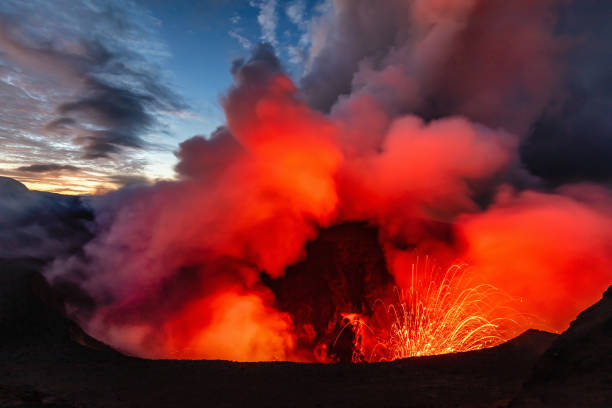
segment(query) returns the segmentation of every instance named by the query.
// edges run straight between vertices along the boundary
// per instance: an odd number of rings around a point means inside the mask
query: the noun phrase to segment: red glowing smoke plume
[[[563,42],[552,34],[554,1],[390,1],[367,22],[351,20],[358,12],[371,9],[372,1],[336,1],[332,14],[318,21],[319,35],[328,35],[325,44],[313,43],[308,73],[299,89],[283,71],[269,46],[258,47],[250,61],[234,67],[235,84],[222,100],[227,122],[209,137],[197,136],[184,142],[177,153],[179,181],[127,188],[94,200],[97,236],[79,254],[55,261],[45,275],[58,286],[78,287],[80,294],[69,303],[69,312],[93,335],[127,353],[154,358],[216,358],[246,361],[259,360],[329,361],[344,359],[340,344],[347,341],[354,360],[374,360],[469,350],[496,344],[532,326],[562,331],[579,311],[596,299],[612,279],[612,195],[606,187],[575,185],[545,190],[521,167],[518,152],[524,131],[545,105],[560,74],[557,57]],[[314,241],[322,228],[358,221],[377,227],[377,245],[384,259],[379,276],[337,270],[334,280],[311,270],[310,287],[291,287],[286,268],[304,259],[306,242]],[[466,264],[470,279],[447,278],[444,267],[415,272],[413,265],[425,257],[441,265]],[[371,31],[379,34],[341,48],[354,28],[358,39]],[[320,279],[332,298],[324,305],[316,299]],[[293,292],[313,293],[312,297],[291,305]],[[338,88],[330,104],[330,90]],[[350,335],[342,338],[348,324]],[[360,258],[360,252],[345,255]]]

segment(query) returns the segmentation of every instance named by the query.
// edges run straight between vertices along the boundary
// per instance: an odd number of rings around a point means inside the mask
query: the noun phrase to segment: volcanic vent
[[[264,272],[261,276],[262,281],[275,293],[278,308],[292,316],[298,337],[298,347],[303,348],[315,348],[318,358],[324,360],[328,358],[343,361],[351,361],[354,345],[354,333],[348,316],[355,314],[368,316],[372,314],[372,306],[378,298],[384,298],[393,283],[393,279],[387,268],[383,251],[378,239],[378,229],[365,223],[353,222],[330,227],[321,231],[317,239],[306,244],[306,256],[302,261],[287,268],[284,276],[274,279]]]

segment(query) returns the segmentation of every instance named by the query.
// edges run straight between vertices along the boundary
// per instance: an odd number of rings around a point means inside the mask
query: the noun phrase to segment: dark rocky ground
[[[38,273],[40,263],[24,261],[0,261],[0,397],[0,407],[212,407],[257,406],[438,407],[612,407],[612,289],[601,302],[580,315],[567,332],[558,337],[550,333],[530,331],[501,346],[476,352],[405,360],[380,364],[344,364],[330,365],[279,363],[236,363],[220,361],[150,361],[122,356],[90,338],[61,314],[61,304]]]
[[[564,333],[558,337],[537,362],[521,394],[514,402],[512,407],[534,408],[547,406],[558,407],[612,407],[612,285],[599,302],[582,312]]]

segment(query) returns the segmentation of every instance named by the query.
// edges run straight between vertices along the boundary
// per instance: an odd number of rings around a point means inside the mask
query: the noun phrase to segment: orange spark
[[[453,265],[443,272],[426,258],[424,268],[420,268],[418,262],[412,265],[410,285],[403,289],[394,288],[396,301],[389,303],[377,300],[374,315],[370,318],[347,316],[356,333],[354,361],[386,361],[404,358],[472,351],[494,346],[503,343],[518,334],[523,325],[519,324],[520,314],[507,306],[509,298],[494,286],[487,284],[471,284],[464,264]]]

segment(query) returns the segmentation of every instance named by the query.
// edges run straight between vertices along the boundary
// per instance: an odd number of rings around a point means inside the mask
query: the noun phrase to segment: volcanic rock
[[[378,238],[378,229],[363,222],[354,222],[337,225],[322,230],[315,241],[307,243],[304,259],[286,269],[284,276],[273,280],[263,273],[261,277],[263,282],[272,289],[276,297],[277,307],[281,310],[290,314],[300,336],[298,340],[305,346],[316,344],[326,344],[338,361],[350,361],[353,350],[350,328],[342,330],[346,324],[342,319],[342,315],[355,313],[367,315],[371,313],[370,306],[387,290],[391,289],[392,277],[388,271],[384,254]]]
[[[7,357],[7,353],[19,355],[26,354],[30,357],[38,356],[45,358],[52,356],[79,356],[92,350],[103,351],[104,356],[120,355],[109,347],[87,335],[78,325],[66,317],[63,298],[58,291],[52,289],[39,271],[45,265],[40,261],[31,259],[21,260],[0,260],[0,330],[2,337],[0,344],[0,357]]]
[[[199,361],[145,360],[119,355],[90,338],[64,316],[60,296],[52,292],[38,273],[41,264],[33,261],[0,261],[1,328],[3,335],[0,341],[0,406],[27,407],[189,407],[214,406],[235,407],[293,406],[297,407],[330,406],[368,407],[377,406],[428,407],[499,407],[507,404],[518,391],[535,362],[556,336],[545,332],[529,331],[509,342],[494,348],[474,352],[409,359],[388,363],[364,364],[306,364],[277,362],[255,363],[240,363],[221,361]]]
[[[525,385],[523,393],[512,403],[511,407],[576,407],[607,408],[612,407],[612,285],[605,293],[599,302],[582,312],[542,356],[536,364],[531,376]]]

